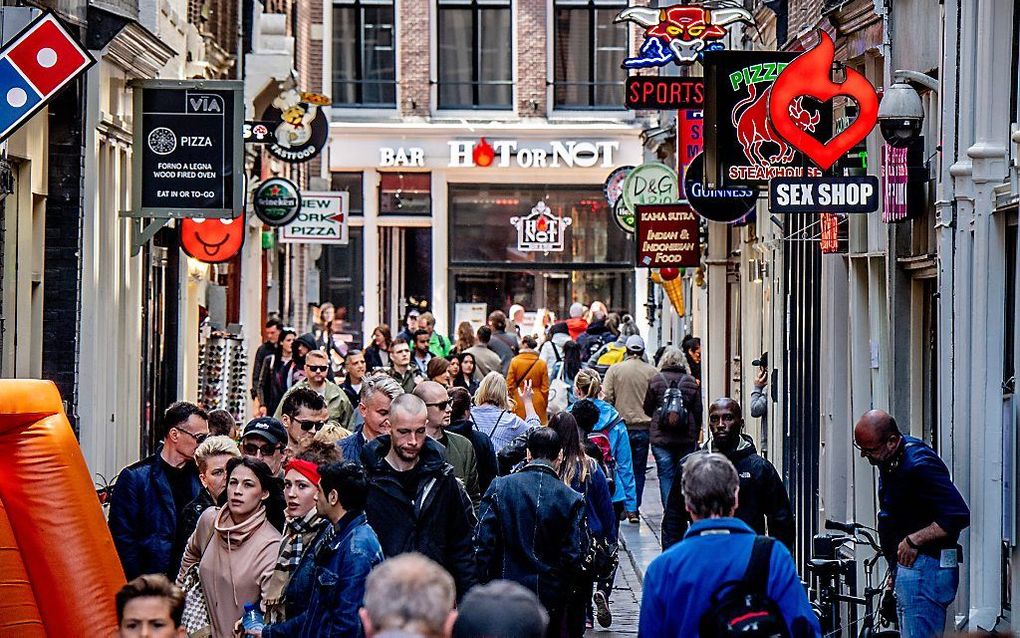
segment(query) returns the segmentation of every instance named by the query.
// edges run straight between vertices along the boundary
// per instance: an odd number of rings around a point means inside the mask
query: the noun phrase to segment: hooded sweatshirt
[[[622,503],[626,511],[637,511],[636,486],[631,449],[626,425],[617,410],[609,403],[600,399],[590,399],[599,410],[600,416],[592,431],[604,433],[609,440],[611,451],[616,463],[615,485],[612,499],[614,503]],[[568,411],[573,407],[569,406]]]
[[[565,322],[569,332],[570,339],[575,341],[588,329],[588,322],[582,317],[580,317],[567,319]]]
[[[178,582],[192,565],[199,562],[199,573],[209,612],[213,638],[230,638],[233,634],[233,624],[242,617],[245,603],[259,603],[265,593],[276,564],[282,535],[267,521],[265,508],[261,507],[244,522],[234,525],[225,506],[220,508],[209,508],[203,513],[185,551]]]

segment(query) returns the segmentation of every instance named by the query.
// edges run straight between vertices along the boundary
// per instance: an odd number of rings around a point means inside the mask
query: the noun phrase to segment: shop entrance
[[[560,271],[526,270],[500,271],[458,268],[451,271],[451,288],[454,292],[454,303],[486,303],[488,313],[496,309],[505,309],[515,303],[523,305],[528,310],[549,309],[559,318],[566,318],[570,306],[575,300],[588,305],[595,300],[602,300],[612,312],[633,314],[636,309],[629,307],[634,301],[633,278],[633,269],[587,271],[589,270]],[[454,306],[449,316],[455,317]]]
[[[401,328],[405,311],[410,299],[431,301],[432,291],[432,272],[431,227],[381,227],[380,232],[380,315],[395,335]]]

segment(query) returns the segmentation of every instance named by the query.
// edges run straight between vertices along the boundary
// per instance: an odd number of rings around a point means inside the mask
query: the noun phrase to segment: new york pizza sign
[[[58,94],[61,89],[95,63],[95,59],[76,40],[52,13],[45,13],[31,23],[0,50],[0,141],[7,138]]]

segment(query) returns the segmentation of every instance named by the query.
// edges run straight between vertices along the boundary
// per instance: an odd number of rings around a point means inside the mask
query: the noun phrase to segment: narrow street
[[[588,636],[604,638],[637,635],[643,577],[648,565],[661,553],[659,537],[662,514],[655,463],[650,458],[641,510],[641,521],[639,526],[623,522],[620,529],[621,541],[620,567],[618,571],[611,604],[613,623],[611,627],[604,629],[597,626],[588,632]]]

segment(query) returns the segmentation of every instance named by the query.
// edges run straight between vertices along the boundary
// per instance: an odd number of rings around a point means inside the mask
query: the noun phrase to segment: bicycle
[[[820,534],[813,538],[813,558],[808,561],[807,567],[814,580],[812,604],[826,638],[844,637],[853,638],[895,638],[901,636],[896,628],[883,628],[885,621],[880,618],[876,599],[883,595],[888,572],[876,588],[873,581],[875,566],[883,557],[880,545],[876,540],[877,530],[859,523],[825,520],[825,530],[840,532],[842,535]],[[874,553],[863,561],[865,579],[863,595],[858,595],[857,569],[858,561],[851,553],[848,557],[848,545],[854,549],[859,546],[870,548]],[[848,612],[848,622],[844,625],[841,618],[841,607],[845,602]],[[863,606],[863,616],[857,612]],[[856,635],[853,629],[859,625]]]

